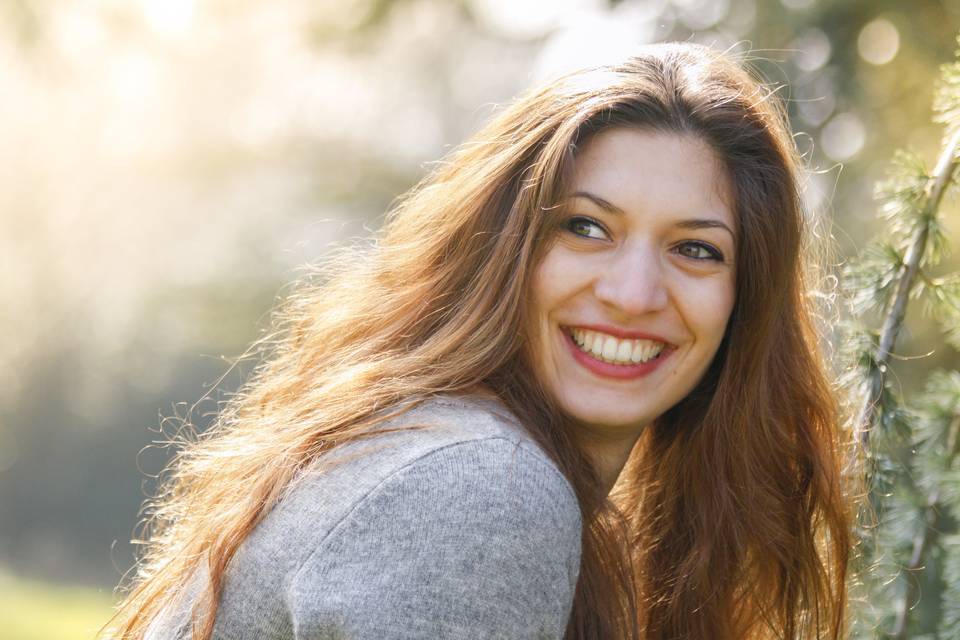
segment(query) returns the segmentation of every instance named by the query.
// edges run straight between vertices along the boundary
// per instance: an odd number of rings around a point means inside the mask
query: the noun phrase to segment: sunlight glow
[[[140,0],[145,19],[151,28],[160,35],[174,37],[183,35],[188,31],[194,16],[194,0]]]
[[[540,35],[555,27],[564,17],[572,12],[587,10],[599,10],[599,3],[594,0],[556,0],[546,3],[535,0],[485,0],[471,2],[471,7],[481,19],[498,30],[506,32],[518,37],[532,37]]]
[[[642,12],[629,5],[612,12],[582,12],[565,24],[550,36],[541,50],[533,71],[533,77],[541,80],[554,77],[577,68],[609,64],[620,60],[641,45],[653,41],[657,22],[645,20]]]

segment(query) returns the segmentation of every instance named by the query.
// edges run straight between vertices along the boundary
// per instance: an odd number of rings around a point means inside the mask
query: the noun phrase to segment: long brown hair
[[[342,249],[295,289],[276,313],[275,330],[258,345],[262,361],[242,389],[229,400],[213,427],[199,437],[183,437],[159,495],[147,505],[146,544],[135,581],[106,633],[112,637],[139,638],[200,566],[209,576],[208,588],[194,610],[194,638],[209,639],[225,574],[238,547],[296,480],[298,473],[334,447],[364,434],[372,424],[440,393],[484,390],[508,405],[570,481],[584,516],[582,560],[567,638],[734,639],[753,637],[840,637],[844,622],[846,565],[850,536],[841,482],[837,407],[818,351],[804,254],[808,234],[798,195],[796,154],[777,101],[730,58],[692,44],[669,44],[646,47],[620,65],[573,73],[521,98],[447,158],[391,210],[373,245]],[[722,347],[697,389],[646,430],[609,498],[574,435],[574,424],[538,384],[524,341],[530,276],[560,224],[559,208],[579,146],[601,130],[619,125],[696,135],[710,144],[730,174],[737,224],[737,300]]]

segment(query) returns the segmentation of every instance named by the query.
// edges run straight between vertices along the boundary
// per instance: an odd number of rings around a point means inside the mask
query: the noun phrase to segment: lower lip
[[[674,350],[666,346],[658,357],[646,362],[626,365],[608,363],[597,359],[581,350],[576,344],[568,331],[560,329],[569,348],[575,360],[591,372],[603,377],[618,379],[635,379],[648,375],[661,365],[663,361],[667,359]]]

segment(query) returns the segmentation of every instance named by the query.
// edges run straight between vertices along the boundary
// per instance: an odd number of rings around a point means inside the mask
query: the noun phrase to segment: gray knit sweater
[[[582,520],[571,485],[504,407],[494,401],[471,397],[446,397],[432,400],[383,426],[430,425],[428,429],[382,434],[335,449],[327,462],[340,460],[340,464],[305,476],[247,538],[228,568],[213,635],[217,640],[280,639],[563,638],[579,570]],[[151,639],[190,637],[185,624],[202,577],[182,592],[179,604],[155,621],[147,637]]]

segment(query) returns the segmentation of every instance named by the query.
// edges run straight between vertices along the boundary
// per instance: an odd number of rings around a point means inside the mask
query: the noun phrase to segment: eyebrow
[[[710,218],[693,218],[683,220],[677,223],[676,226],[685,229],[696,229],[715,228],[727,231],[735,241],[736,236],[731,228],[725,223],[719,220]],[[578,197],[586,199],[608,212],[615,215],[624,215],[624,211],[615,205],[601,197],[589,192],[583,191],[577,191],[570,196],[574,198]]]

